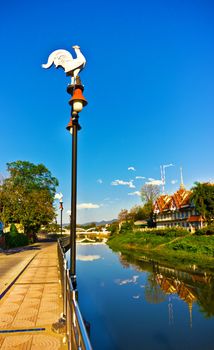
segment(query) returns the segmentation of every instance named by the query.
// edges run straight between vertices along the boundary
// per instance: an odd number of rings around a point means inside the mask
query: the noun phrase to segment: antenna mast
[[[162,191],[164,195],[165,193],[165,181],[166,177],[165,168],[167,168],[175,165],[171,164],[167,164],[169,165],[160,165],[161,178],[162,184]]]

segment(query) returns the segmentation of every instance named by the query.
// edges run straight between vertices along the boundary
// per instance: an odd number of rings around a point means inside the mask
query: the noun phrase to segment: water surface
[[[105,245],[80,244],[77,248],[77,279],[80,308],[85,319],[90,322],[91,330],[91,340],[94,350],[131,350],[135,349],[150,350],[178,350],[182,349],[207,350],[214,350],[214,277],[204,271],[195,273],[188,273],[167,268],[156,263],[146,261],[130,262],[127,257],[115,253]]]

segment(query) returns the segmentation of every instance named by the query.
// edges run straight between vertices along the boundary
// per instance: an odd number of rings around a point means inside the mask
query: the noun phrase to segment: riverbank
[[[189,267],[197,269],[198,268],[205,268],[214,271],[214,236],[191,234],[184,230],[171,229],[173,230],[168,230],[138,231],[135,232],[130,230],[124,231],[122,233],[111,236],[108,242],[110,248],[115,251],[119,251],[125,254],[132,254],[137,259],[141,259],[142,256],[146,256],[152,260],[155,260],[165,264],[186,270]]]

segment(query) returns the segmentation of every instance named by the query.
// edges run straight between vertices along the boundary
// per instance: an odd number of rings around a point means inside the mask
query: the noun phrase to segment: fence
[[[58,256],[59,264],[61,279],[62,290],[63,300],[63,313],[65,316],[66,328],[66,332],[68,343],[68,350],[92,350],[92,348],[86,328],[84,321],[81,314],[77,300],[77,294],[73,287],[69,274],[69,271],[67,267],[66,252],[69,248],[69,238],[60,238],[58,241]]]

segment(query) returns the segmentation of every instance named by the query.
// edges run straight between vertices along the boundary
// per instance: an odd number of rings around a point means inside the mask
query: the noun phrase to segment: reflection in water
[[[118,279],[114,281],[119,285],[124,285],[132,283],[136,284],[139,277],[139,276],[134,275],[131,279],[126,279],[122,280]]]
[[[155,274],[152,273],[151,272],[147,278],[147,282],[145,286],[145,299],[150,303],[157,304],[163,302],[165,299],[165,295],[160,287],[157,283]]]
[[[164,266],[145,257],[139,260],[127,255],[114,253],[106,245],[80,245],[76,254],[81,258],[77,261],[77,281],[80,307],[84,317],[91,324],[91,339],[94,350],[131,350],[135,349],[150,350],[188,350],[192,348],[196,350],[213,350],[214,334],[213,336],[214,322],[214,277],[212,273],[198,270],[187,272]]]
[[[96,260],[101,259],[101,256],[99,255],[77,255],[77,258],[76,259],[80,261],[92,261]]]
[[[145,297],[148,302],[155,303],[162,303],[165,299],[166,295],[177,295],[179,298],[187,303],[189,309],[190,319],[190,325],[192,328],[192,307],[195,302],[200,306],[200,310],[207,318],[214,316],[214,278],[213,274],[203,271],[199,271],[192,273],[178,270],[164,266],[156,262],[146,259],[136,260],[127,255],[120,254],[120,262],[126,267],[133,265],[137,268],[138,271],[148,271],[149,273],[145,289]],[[170,298],[169,307],[170,318],[173,318],[172,314],[173,314],[171,299]]]

